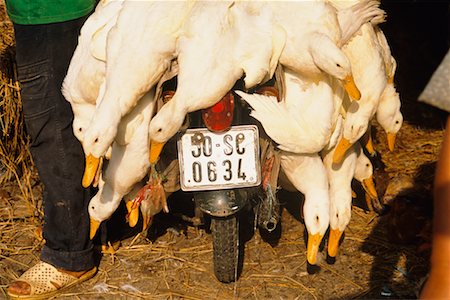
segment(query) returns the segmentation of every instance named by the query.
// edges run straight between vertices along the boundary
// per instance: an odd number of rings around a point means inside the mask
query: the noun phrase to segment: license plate
[[[259,155],[259,136],[257,127],[254,125],[244,125],[242,126],[232,126],[228,131],[220,133],[212,132],[205,128],[193,129],[189,129],[178,139],[178,152],[180,168],[180,177],[181,189],[185,191],[225,189],[240,187],[249,187],[259,185],[261,181]]]

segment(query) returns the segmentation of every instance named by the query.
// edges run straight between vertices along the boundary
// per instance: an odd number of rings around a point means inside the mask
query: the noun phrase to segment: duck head
[[[90,104],[86,104],[84,105],[77,105],[76,110],[76,112],[74,109],[74,116],[72,125],[73,129],[74,136],[81,142],[79,143],[83,143],[84,138],[84,134],[90,123],[90,121],[92,117],[96,107]]]
[[[355,169],[354,178],[360,182],[369,198],[378,200],[378,196],[373,179],[373,166],[370,160],[362,151],[360,148],[359,154],[356,161]]]
[[[332,257],[336,257],[338,252],[339,244],[341,237],[350,221],[351,217],[351,201],[340,201],[338,197],[344,197],[348,198],[348,195],[337,193],[339,194],[332,195],[333,199],[330,201],[329,214],[330,228],[327,248],[328,256]]]
[[[312,194],[310,193],[305,194],[305,201],[303,209],[304,221],[308,232],[307,251],[307,260],[311,265],[315,265],[317,262],[317,254],[323,237],[329,225],[329,199],[328,190],[324,191],[317,191]]]
[[[377,121],[386,132],[387,136],[388,147],[390,151],[394,151],[396,136],[401,127],[403,122],[403,116],[400,110],[401,104],[400,98],[398,93],[397,93],[393,84],[388,83],[381,97],[378,108],[376,113],[376,117]]]
[[[171,137],[175,135],[182,125],[186,115],[186,110],[180,105],[177,106],[175,98],[170,101],[166,103],[161,109],[152,119],[150,123],[149,130],[149,136],[152,141],[160,143],[164,143],[168,141]]]
[[[346,118],[343,123],[343,131],[342,136],[336,147],[335,151],[333,155],[333,163],[338,163],[342,161],[348,149],[362,137],[366,133],[368,129],[368,125],[367,118],[363,115],[356,113],[347,113]],[[357,102],[352,102],[349,109],[349,112],[353,111],[357,111],[357,109],[350,108],[354,105],[358,106]]]
[[[314,34],[311,39],[310,52],[314,62],[318,68],[327,73],[340,80],[351,99],[356,100],[360,100],[361,94],[354,81],[350,63],[347,57],[344,53],[328,36],[321,34]]]
[[[119,205],[121,200],[121,197],[115,194],[110,185],[100,181],[98,193],[90,200],[88,207],[88,211],[90,218],[90,238],[93,239],[102,221],[109,219]]]
[[[113,118],[114,114],[110,114],[110,117],[105,115],[100,115],[94,116],[85,132],[83,139],[83,147],[86,158],[85,165],[85,170],[82,181],[83,187],[87,187],[92,183],[100,163],[100,158],[105,155],[113,142],[117,132],[117,128],[121,118]]]

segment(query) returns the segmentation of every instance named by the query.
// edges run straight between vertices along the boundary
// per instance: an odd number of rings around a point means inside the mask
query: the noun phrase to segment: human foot
[[[41,261],[27,271],[8,287],[7,292],[11,299],[46,299],[52,296],[61,290],[82,282],[94,276],[97,270],[96,267],[87,271],[74,272],[65,270],[58,269],[47,263]]]

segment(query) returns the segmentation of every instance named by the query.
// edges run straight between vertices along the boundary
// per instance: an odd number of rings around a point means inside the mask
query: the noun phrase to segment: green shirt
[[[45,24],[66,21],[75,19],[86,15],[92,11],[96,4],[96,0],[6,0],[6,6],[9,17],[15,23],[24,25],[37,24]]]

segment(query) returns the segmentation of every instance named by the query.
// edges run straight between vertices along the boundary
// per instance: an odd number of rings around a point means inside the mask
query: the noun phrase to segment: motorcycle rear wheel
[[[239,222],[237,214],[225,218],[213,217],[211,219],[211,231],[213,242],[213,257],[214,271],[217,279],[224,283],[229,283],[237,280],[239,269],[240,255],[239,234]]]

